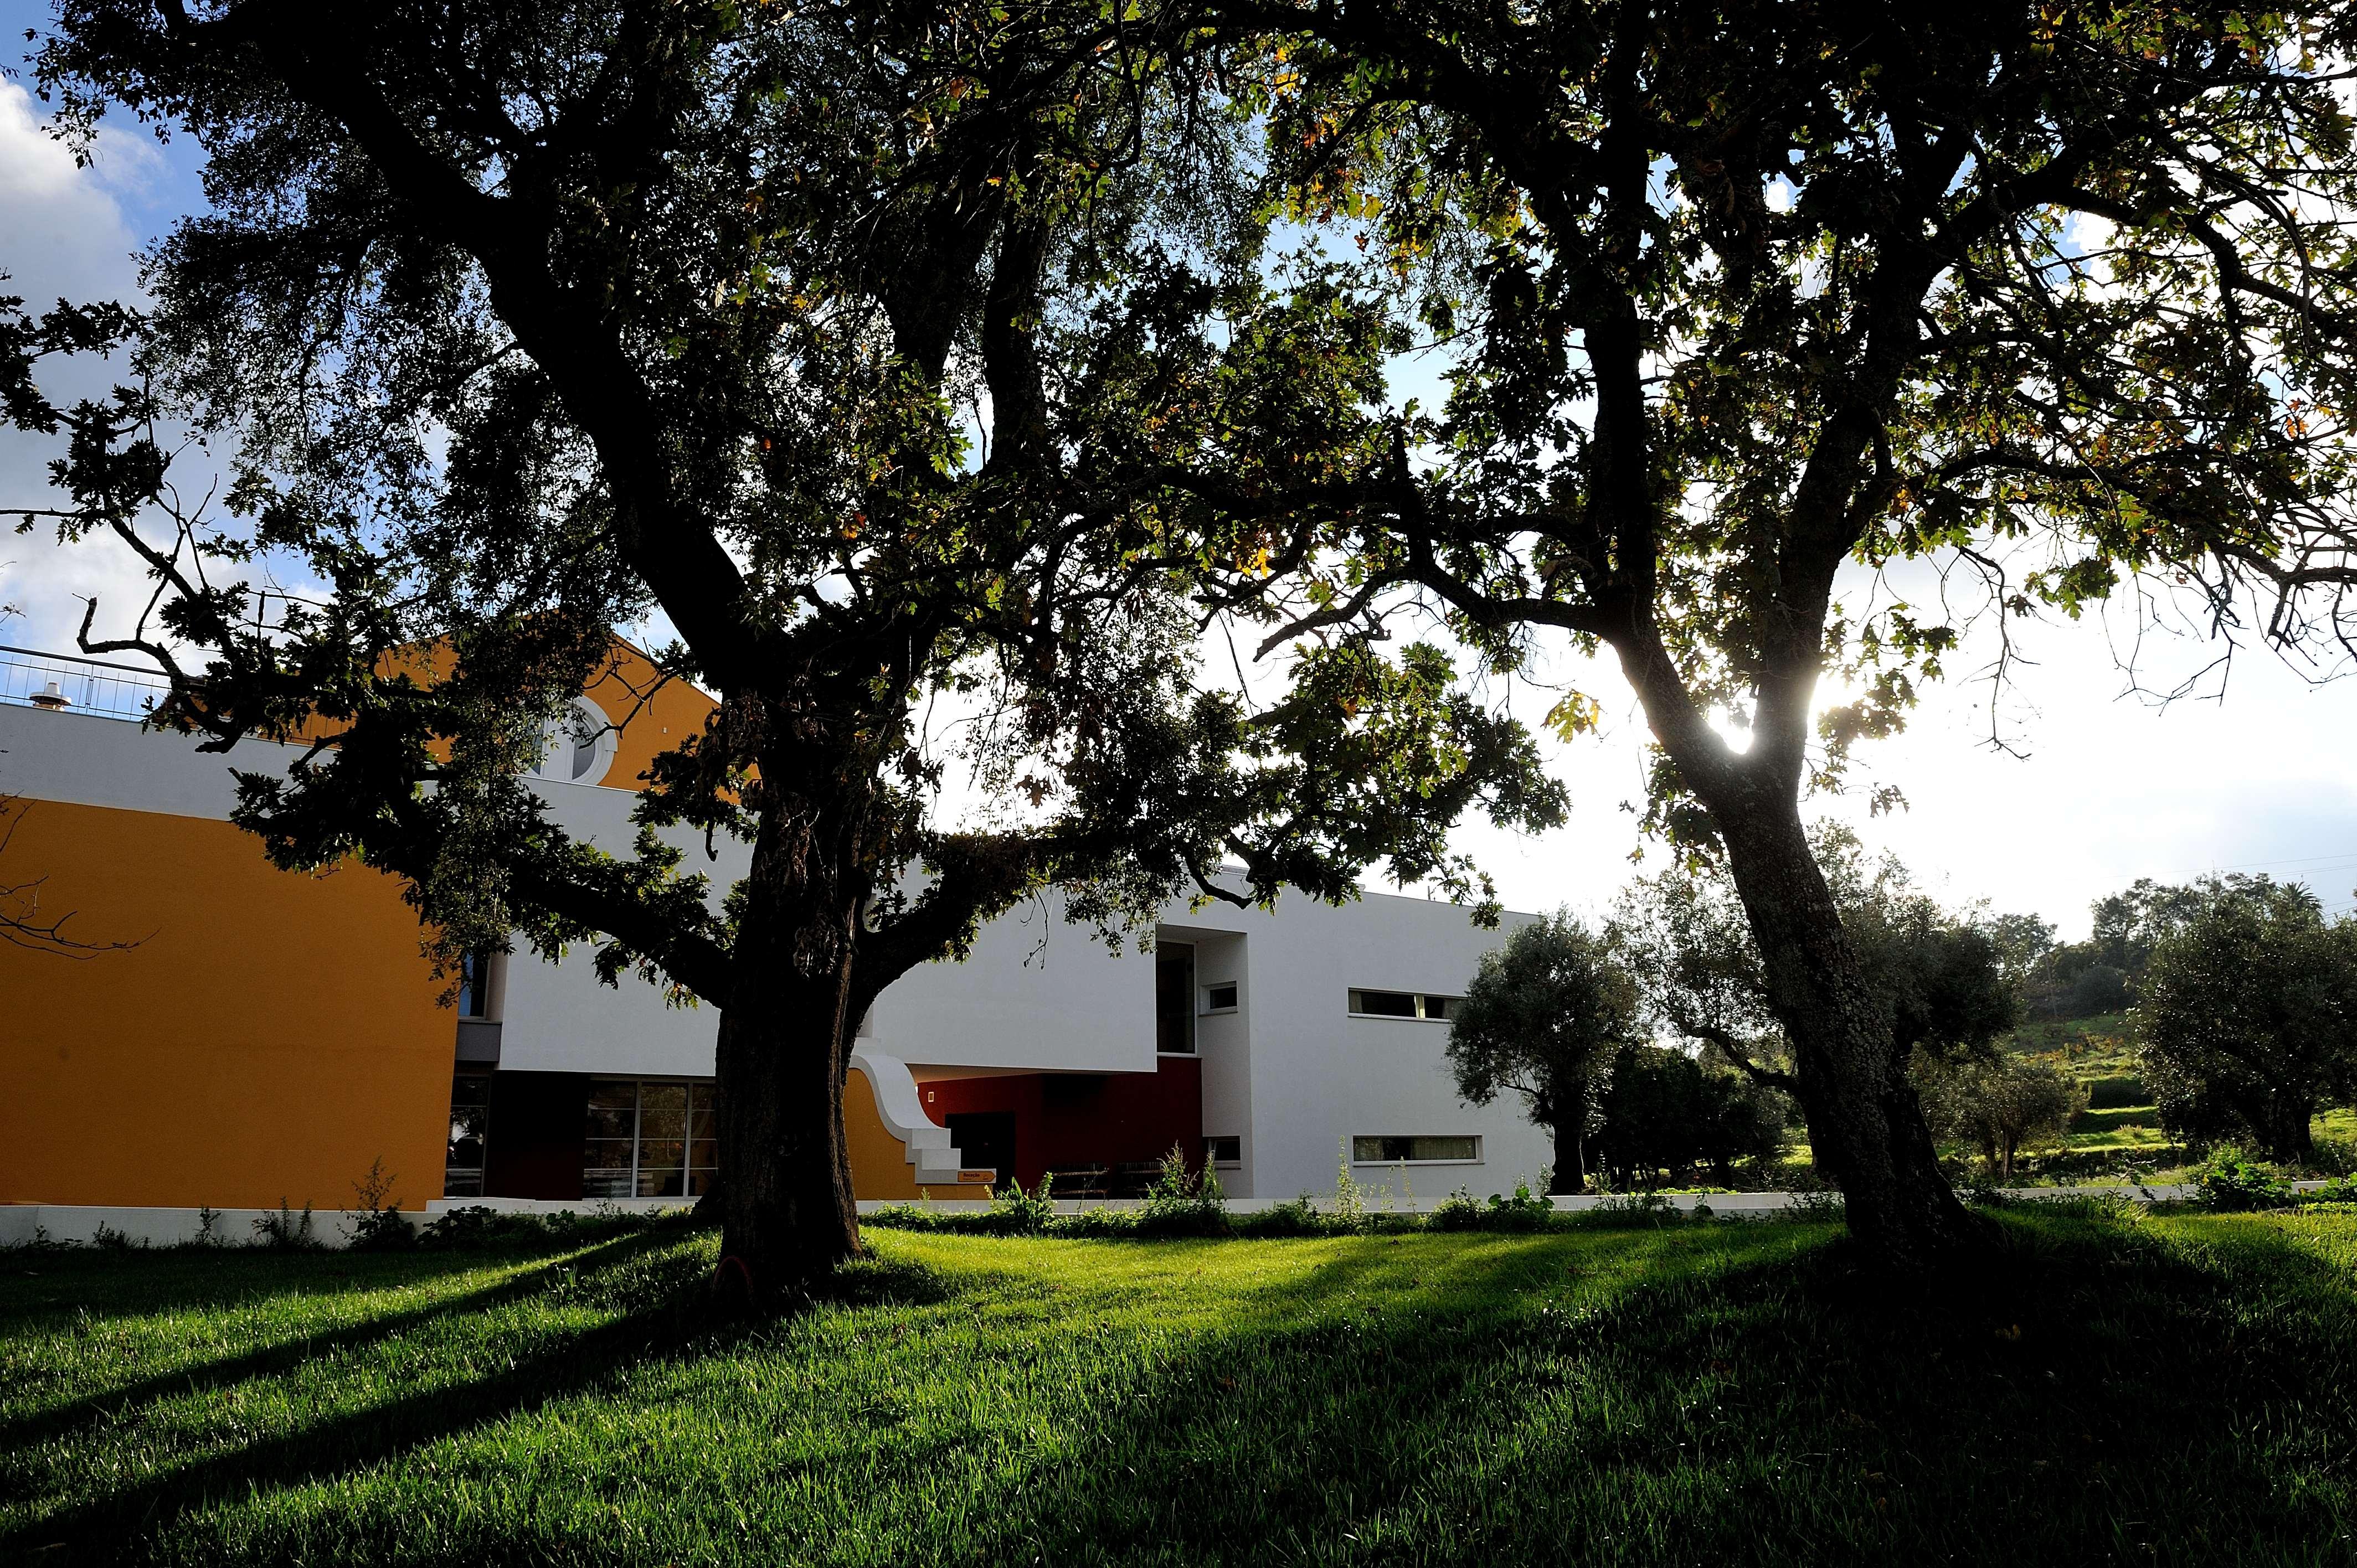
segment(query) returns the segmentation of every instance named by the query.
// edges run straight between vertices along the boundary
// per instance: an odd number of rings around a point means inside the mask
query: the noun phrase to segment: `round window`
[[[550,721],[545,729],[543,760],[533,771],[536,777],[555,781],[588,785],[600,783],[610,767],[618,747],[618,737],[606,713],[587,698],[575,698],[568,710]]]

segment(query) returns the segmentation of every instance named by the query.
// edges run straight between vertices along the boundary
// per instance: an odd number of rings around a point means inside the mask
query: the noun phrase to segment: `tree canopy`
[[[1892,854],[1870,855],[1857,833],[1836,823],[1818,823],[1812,831],[1813,848],[1836,899],[1845,929],[1862,958],[1868,992],[1887,1013],[1890,1050],[1902,1064],[1919,1050],[1943,1060],[1978,1055],[2018,1020],[2014,983],[1998,938],[2003,918],[1943,908]],[[1613,929],[1632,967],[1649,1019],[1663,1033],[1708,1046],[1720,1058],[1780,1089],[1793,1088],[1792,1051],[1770,1004],[1767,973],[1728,873],[1706,862],[1671,867],[1631,884],[1614,909]]]
[[[2254,877],[2232,886],[2215,882],[2153,947],[2133,1015],[2142,1076],[2156,1096],[2164,1126],[2199,1140],[2249,1137],[2278,1159],[2305,1161],[2311,1152],[2310,1119],[2322,1101],[2357,1094],[2357,920],[2328,921],[2306,888]]]
[[[1460,1095],[1474,1104],[1487,1104],[1507,1091],[1523,1096],[1534,1122],[1553,1131],[1555,1145],[1552,1191],[1579,1192],[1586,1181],[1585,1143],[1598,1114],[1598,1101],[1615,1051],[1636,1036],[1640,1015],[1635,984],[1609,936],[1593,932],[1566,910],[1555,916],[1515,927],[1501,948],[1485,953],[1463,999],[1451,1009],[1447,1056]]]
[[[1983,1057],[1947,1062],[1919,1060],[1914,1079],[1922,1093],[1928,1120],[1936,1133],[1964,1140],[1981,1153],[1987,1175],[2011,1178],[2017,1156],[2026,1145],[2060,1138],[2088,1100],[2084,1085],[2058,1068],[2009,1053],[1992,1053]]]
[[[1340,900],[1368,867],[1480,899],[1486,888],[1445,836],[1466,809],[1538,827],[1562,812],[1521,728],[1470,700],[1442,651],[1344,632],[1300,642],[1280,693],[1262,703],[1203,673],[1199,584],[1217,553],[1177,479],[1209,470],[1232,488],[1301,473],[1323,430],[1374,394],[1365,321],[1273,287],[1260,263],[1270,221],[1201,34],[1173,14],[1049,4],[1012,13],[863,2],[791,7],[427,4],[331,13],[259,0],[66,0],[38,69],[72,137],[118,105],[202,146],[207,204],[155,246],[145,318],[8,316],[0,379],[15,423],[61,435],[60,496],[46,508],[68,537],[112,530],[149,563],[158,596],[134,625],[85,623],[85,650],[144,652],[174,678],[160,720],[220,746],[248,734],[317,741],[285,779],[245,779],[237,815],[289,867],[354,855],[401,875],[446,943],[599,941],[608,974],[633,966],[721,1008],[721,1202],[729,1251],[768,1294],[855,1245],[838,1107],[850,1030],[881,986],[919,961],[962,951],[980,919],[1045,886],[1110,929],[1178,895],[1265,902],[1286,885]],[[554,718],[606,657],[611,627],[651,619],[676,630],[655,678],[702,682],[718,711],[650,770],[635,854],[572,840],[522,778]],[[109,402],[54,408],[38,393],[40,358],[129,339],[135,372]],[[726,832],[751,844],[750,874],[725,891],[684,869],[682,846]],[[944,821],[932,800],[949,765],[968,767],[999,811],[981,822]],[[165,435],[182,420],[221,449],[221,483]],[[964,740],[948,750],[925,726],[936,700],[957,706]],[[290,561],[317,589],[273,592],[268,569]]]
[[[1722,1061],[1671,1047],[1631,1042],[1621,1047],[1609,1061],[1594,1133],[1598,1168],[1614,1185],[1623,1189],[1655,1187],[1663,1172],[1675,1181],[1691,1180],[1697,1167],[1706,1167],[1720,1185],[1732,1181],[1737,1161],[1768,1162],[1781,1154],[1786,1140],[1790,1103],[1783,1094],[1751,1080]]]
[[[1261,530],[1304,585],[1270,613],[1287,628],[1381,624],[1421,604],[1500,669],[1529,668],[1544,632],[1617,654],[1659,747],[1651,820],[1674,839],[1723,852],[1754,936],[1816,1150],[1846,1188],[1852,1223],[1887,1258],[1920,1258],[1971,1242],[1975,1229],[1945,1187],[1861,963],[1806,845],[1798,797],[1845,781],[1856,744],[1896,728],[1921,682],[1949,673],[1975,579],[2004,661],[2012,619],[2047,610],[2075,617],[2130,580],[2182,601],[2203,630],[2343,658],[2357,613],[2350,429],[2357,171],[2341,70],[2357,26],[2340,5],[2258,13],[2225,4],[2061,4],[1917,7],[1624,1],[1534,9],[1241,0],[1218,11],[1237,36],[1277,36],[1264,101],[1297,211],[1368,257],[1361,308],[1410,325],[1442,368],[1437,404],[1375,409],[1344,431],[1346,483],[1314,475]],[[1594,724],[1594,696],[1569,693],[1555,712],[1567,736]]]

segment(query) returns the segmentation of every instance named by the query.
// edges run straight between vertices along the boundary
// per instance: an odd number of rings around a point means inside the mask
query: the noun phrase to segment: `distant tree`
[[[2031,1016],[2055,1020],[2088,1018],[2119,1012],[2130,1006],[2155,947],[2221,897],[2236,890],[2257,891],[2266,878],[2233,874],[2201,878],[2187,884],[2165,884],[2143,877],[2124,891],[2097,899],[2092,907],[2092,934],[2083,941],[2051,945],[2036,960],[2022,983],[2025,1009]]]
[[[1593,932],[1566,910],[1514,930],[1502,947],[1487,953],[1451,1021],[1447,1054],[1460,1093],[1473,1104],[1486,1104],[1509,1090],[1524,1096],[1532,1121],[1553,1131],[1555,1155],[1551,1192],[1583,1191],[1587,1177],[1586,1144],[1614,1053],[1632,1038],[1638,1027],[1637,988],[1609,939]]]
[[[2315,897],[2303,888],[2256,878],[2210,886],[2207,902],[2172,918],[2172,929],[2154,945],[2134,1013],[2141,1073],[2157,1098],[2163,1125],[2191,1139],[2249,1136],[2277,1159],[2304,1163],[2312,1154],[2309,1122],[2319,1103],[2357,1091],[2357,920],[2326,921]]]
[[[1823,822],[1812,830],[1811,842],[1871,992],[1888,1020],[1882,1029],[1903,1061],[1921,1048],[1943,1058],[1974,1053],[2014,1025],[2018,1012],[1999,939],[1974,911],[1950,912],[1916,886],[1908,869],[1892,856],[1869,857],[1853,831]],[[1759,1081],[1790,1093],[1797,1081],[1787,1069],[1792,1050],[1770,1004],[1763,964],[1732,879],[1722,866],[1707,861],[1683,863],[1632,885],[1614,909],[1614,926],[1640,984],[1644,1007],[1659,1028],[1707,1044]]]
[[[1786,1100],[1715,1058],[1668,1047],[1631,1044],[1613,1056],[1601,1098],[1595,1138],[1598,1164],[1617,1187],[1651,1187],[1661,1173],[1683,1180],[1706,1165],[1722,1185],[1732,1179],[1738,1160],[1773,1158],[1783,1147],[1789,1118]]]
[[[1965,1140],[1981,1152],[1990,1173],[2010,1178],[2018,1151],[2034,1143],[2061,1136],[2086,1102],[2086,1090],[2077,1079],[2050,1066],[2011,1054],[1998,1054],[1984,1059],[1950,1062],[1925,1059],[1915,1080],[1935,1134]]]
[[[1989,917],[1983,926],[1996,950],[2002,973],[2018,994],[2025,994],[2039,969],[2056,946],[2054,925],[2038,917],[2025,914],[1999,914]]]

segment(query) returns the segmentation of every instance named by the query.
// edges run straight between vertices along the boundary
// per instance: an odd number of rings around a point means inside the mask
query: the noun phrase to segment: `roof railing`
[[[153,670],[71,655],[0,645],[0,706],[24,706],[135,722],[145,719],[169,693],[169,681]]]

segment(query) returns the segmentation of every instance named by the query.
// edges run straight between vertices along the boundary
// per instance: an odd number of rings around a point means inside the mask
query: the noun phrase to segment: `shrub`
[[[135,1244],[127,1233],[101,1221],[97,1226],[91,1239],[91,1245],[102,1250],[124,1251],[133,1251]],[[145,1242],[136,1244],[144,1247]]]
[[[459,1252],[513,1240],[536,1240],[548,1233],[537,1214],[508,1214],[468,1204],[464,1209],[447,1209],[427,1224],[418,1240],[424,1245]]]
[[[1053,1176],[1043,1174],[1036,1192],[1027,1192],[1018,1182],[1011,1180],[994,1194],[988,1217],[996,1234],[1036,1235],[1046,1231],[1056,1216],[1051,1193]]]
[[[315,1233],[312,1207],[308,1202],[299,1215],[293,1213],[283,1197],[281,1208],[275,1215],[265,1211],[253,1222],[255,1245],[271,1251],[299,1251],[317,1250],[320,1244]]]
[[[1294,1238],[1323,1235],[1329,1227],[1310,1198],[1307,1195],[1254,1214],[1234,1217],[1231,1223],[1234,1234],[1252,1239]]]
[[[1347,1137],[1340,1141],[1340,1153],[1332,1206],[1326,1213],[1326,1218],[1346,1230],[1356,1230],[1364,1216],[1364,1191],[1352,1176],[1350,1144]]]
[[[364,1251],[393,1251],[412,1250],[418,1242],[413,1226],[391,1200],[395,1177],[383,1170],[382,1157],[373,1160],[369,1171],[352,1184],[360,1201],[359,1208],[348,1215],[342,1226],[350,1250]]]
[[[1484,1205],[1461,1187],[1448,1196],[1425,1220],[1425,1229],[1441,1231],[1531,1231],[1547,1229],[1555,1223],[1558,1213],[1546,1197],[1534,1194],[1527,1182],[1519,1184],[1512,1196],[1492,1194]]]
[[[1135,1237],[1138,1233],[1137,1215],[1130,1212],[1100,1208],[1085,1209],[1072,1215],[1059,1217],[1050,1226],[1050,1234],[1076,1239],[1117,1239]]]
[[[22,1241],[0,1250],[14,1253],[46,1254],[70,1249],[77,1245],[73,1241],[56,1239],[44,1225],[35,1223],[31,1236]]]
[[[664,1230],[690,1230],[705,1224],[685,1209],[650,1213],[626,1212],[608,1208],[586,1216],[573,1211],[547,1214],[502,1212],[485,1206],[468,1206],[445,1211],[425,1225],[417,1239],[421,1245],[441,1251],[586,1242],[612,1236]]]
[[[1426,1220],[1428,1228],[1444,1232],[1480,1230],[1484,1210],[1467,1188],[1460,1186],[1439,1204]]]
[[[2266,1166],[2250,1159],[2242,1149],[2230,1144],[2214,1147],[2194,1174],[2204,1202],[2213,1209],[2242,1210],[2280,1207],[2290,1201],[2290,1187]]]
[[[2306,1203],[2341,1204],[2357,1202],[2357,1180],[2348,1176],[2339,1176],[2327,1182],[2323,1187],[2298,1194],[2298,1200]]]
[[[1525,1231],[1544,1229],[1553,1221],[1555,1211],[1547,1198],[1533,1194],[1528,1182],[1519,1183],[1512,1196],[1491,1195],[1480,1229],[1511,1231]]]
[[[1134,1227],[1138,1234],[1155,1236],[1225,1234],[1230,1229],[1224,1193],[1215,1173],[1207,1164],[1200,1170],[1190,1170],[1182,1148],[1175,1144],[1163,1159],[1159,1172],[1148,1189]]]
[[[2121,1109],[2152,1104],[2151,1092],[2139,1076],[2127,1074],[2098,1077],[2084,1080],[2088,1107],[2094,1110]]]

